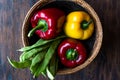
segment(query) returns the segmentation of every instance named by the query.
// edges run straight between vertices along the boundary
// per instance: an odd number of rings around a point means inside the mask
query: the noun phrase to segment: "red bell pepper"
[[[69,68],[75,67],[83,63],[86,59],[86,50],[82,43],[81,42],[74,39],[69,38],[67,39],[66,39],[59,45],[58,50],[58,55],[60,59],[62,64],[67,67],[71,67]]]
[[[33,28],[28,34],[28,37],[31,37],[33,35],[34,31],[40,38],[45,39],[51,39],[57,36],[60,32],[62,28],[61,28],[64,22],[65,18],[65,13],[61,10],[57,8],[46,8],[48,9],[43,9],[36,12],[31,18],[31,24]]]

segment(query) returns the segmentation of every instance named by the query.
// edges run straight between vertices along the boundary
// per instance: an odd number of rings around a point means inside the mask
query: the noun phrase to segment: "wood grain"
[[[120,0],[84,0],[86,1],[93,7],[98,14],[101,20],[103,27],[104,36],[103,40],[103,44],[98,56],[96,58],[91,64],[84,69],[75,73],[68,75],[63,75],[59,76],[59,75],[56,76],[56,80],[120,80],[120,58],[119,60],[120,52],[120,36],[119,38],[120,32],[120,21],[119,17],[120,11],[119,7],[120,3]],[[22,47],[21,33],[21,29],[22,23],[27,12],[31,7],[37,0],[0,0],[0,80],[44,80],[46,79],[42,76],[41,76],[37,79],[33,79],[31,74],[30,74],[29,70],[25,69],[24,70],[16,69],[12,68],[9,64],[7,60],[7,56],[11,57],[10,58],[18,60],[18,58],[21,53],[17,52],[16,50]]]

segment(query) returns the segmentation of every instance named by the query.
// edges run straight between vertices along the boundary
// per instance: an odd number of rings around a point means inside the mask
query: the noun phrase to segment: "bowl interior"
[[[41,0],[39,1],[31,8],[26,16],[26,17],[23,23],[22,30],[22,37],[23,45],[25,46],[34,44],[39,38],[35,35],[33,37],[29,38],[27,36],[28,32],[32,29],[30,21],[31,16],[33,15],[35,11],[42,9],[51,7],[55,7],[60,9],[64,11],[66,14],[66,15],[71,12],[74,11],[84,11],[88,13],[93,19],[95,24],[95,30],[92,36],[92,37],[87,40],[81,41],[85,46],[87,50],[88,59],[81,65],[77,67],[70,69],[72,68],[66,68],[62,66],[64,65],[60,64],[59,65],[59,69],[58,74],[67,74],[75,72],[85,67],[86,66],[94,59],[98,52],[100,48],[102,40],[102,34],[101,36],[102,31],[100,22],[98,17],[94,17],[98,15],[94,14],[96,15],[92,15],[95,13],[94,10],[92,14],[92,10],[89,9],[90,7],[87,3],[83,1],[81,0],[77,2],[78,1],[74,2],[76,1],[44,1]],[[86,6],[86,3],[88,5],[88,9]],[[96,48],[97,46],[97,50],[96,52]],[[57,15],[56,12],[55,15]],[[98,38],[101,37],[100,39]]]

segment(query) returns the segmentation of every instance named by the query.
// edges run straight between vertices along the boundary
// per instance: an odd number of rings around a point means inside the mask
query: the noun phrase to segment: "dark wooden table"
[[[103,40],[103,44],[98,56],[95,59],[91,64],[82,70],[72,74],[68,75],[61,75],[63,76],[58,75],[56,76],[56,80],[120,80],[120,7],[119,9],[120,4],[120,0],[86,0],[95,10],[98,14],[101,20],[103,26],[104,36]],[[21,33],[21,29],[22,23],[27,12],[36,1],[37,3],[37,0],[0,0],[0,80],[44,80],[46,79],[42,76],[41,76],[37,79],[33,79],[31,74],[30,74],[29,70],[25,69],[23,70],[19,69],[15,69],[10,66],[7,60],[7,56],[9,56],[11,58],[18,60],[18,58],[21,53],[17,52],[16,50],[22,47]]]

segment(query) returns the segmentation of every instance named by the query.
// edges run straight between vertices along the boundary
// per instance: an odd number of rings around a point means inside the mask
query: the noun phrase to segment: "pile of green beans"
[[[58,60],[56,52],[56,50],[58,46],[62,39],[66,37],[67,36],[62,35],[64,36],[59,36],[54,39],[48,40],[39,39],[36,43],[30,46],[27,46],[20,49],[17,51],[21,51],[22,53],[19,58],[19,61],[17,61],[9,59],[9,56],[8,59],[9,63],[15,68],[19,68],[23,69],[25,68],[29,68],[31,72],[32,73],[34,78],[40,76],[38,75],[43,75],[47,77],[51,80],[54,80],[54,78],[57,72],[58,68]]]

